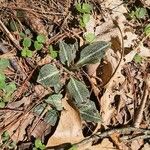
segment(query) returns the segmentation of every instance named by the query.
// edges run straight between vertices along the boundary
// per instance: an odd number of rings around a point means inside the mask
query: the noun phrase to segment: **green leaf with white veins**
[[[42,84],[44,86],[48,87],[52,87],[59,83],[59,73],[58,69],[54,66],[50,64],[47,64],[45,65],[40,69],[39,74],[37,80],[37,82]]]
[[[62,40],[59,44],[59,50],[60,48],[59,53],[60,60],[62,64],[66,64],[67,62],[67,66],[69,66],[73,60],[74,60],[76,56],[76,52],[78,48],[78,45],[76,41],[74,44],[68,44],[63,41]]]
[[[57,110],[53,109],[50,109],[46,114],[44,118],[44,121],[49,124],[53,126],[56,124],[57,120],[59,115]]]
[[[44,101],[47,102],[47,103],[52,105],[59,111],[61,111],[63,108],[61,98],[62,100],[63,95],[61,94],[54,94],[50,96]]]
[[[75,100],[76,104],[80,104],[86,102],[87,100],[88,98],[89,100],[90,94],[87,88],[86,89],[86,85],[80,81],[76,80],[76,79],[71,77],[71,78],[67,86],[67,88],[71,97],[75,99],[73,100]]]
[[[96,107],[94,102],[90,100],[87,100],[86,103],[84,103],[79,106],[78,106],[80,114],[84,121],[85,120],[91,122],[95,122],[96,123],[100,121],[101,121],[100,115]]]
[[[79,61],[76,64],[76,66],[80,66],[80,67],[88,64],[92,64],[97,62],[101,60],[103,57],[106,51],[106,49],[110,47],[110,43],[109,43],[102,41],[98,41],[100,42],[95,42],[92,44],[91,44],[83,49],[81,52]]]

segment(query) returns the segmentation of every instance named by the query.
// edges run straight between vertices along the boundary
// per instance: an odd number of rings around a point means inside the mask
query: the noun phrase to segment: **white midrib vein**
[[[63,49],[66,60],[68,61],[70,59],[68,57],[64,46],[62,42],[61,45],[62,43],[62,49]]]
[[[73,78],[71,79],[75,88],[75,89],[77,92],[82,102],[83,102],[83,99],[78,89],[78,87],[77,87],[75,82]]]
[[[56,71],[44,77],[37,81],[39,81],[40,82],[55,75],[59,73],[59,71],[57,69]]]
[[[82,58],[77,64],[82,64],[82,62],[83,62],[90,57],[91,57],[97,53],[98,51],[102,51],[101,50],[106,48],[109,44],[108,42],[108,44],[104,46],[96,51],[90,54],[86,57]]]
[[[90,116],[88,117],[94,118],[100,120],[100,118],[86,113],[84,111],[80,111],[80,114],[81,112],[84,116],[84,114]]]

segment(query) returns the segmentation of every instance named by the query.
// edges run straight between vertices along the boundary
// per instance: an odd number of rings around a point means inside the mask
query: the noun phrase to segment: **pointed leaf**
[[[58,117],[58,111],[54,110],[56,109],[52,109],[47,112],[45,118],[44,116],[44,120],[47,124],[48,123],[53,126],[56,124]]]
[[[37,114],[37,115],[41,115],[44,110],[46,107],[46,103],[42,103],[38,105],[34,108],[33,112]]]
[[[89,91],[87,90],[89,89],[87,89],[85,84],[71,77],[70,81],[69,82],[67,87],[70,95],[75,100],[77,104],[83,103],[87,101],[88,98],[89,100],[90,95]]]
[[[63,84],[61,83],[59,83],[55,85],[54,88],[55,93],[59,93],[63,86]]]
[[[52,105],[59,111],[61,111],[63,109],[62,105],[62,101],[61,100],[63,96],[62,94],[54,94],[50,96],[44,101],[47,102],[47,103]]]
[[[63,41],[62,40],[59,44],[59,49],[60,47],[59,54],[60,60],[62,63],[63,64],[67,63],[67,66],[71,65],[70,64],[74,59],[76,55],[76,51],[78,47],[77,46],[77,42],[73,44],[68,44]]]
[[[91,122],[95,122],[96,123],[100,121],[101,121],[99,112],[98,111],[96,107],[94,102],[90,100],[87,100],[87,102],[83,104],[82,103],[79,107],[78,105],[79,109],[79,111],[82,118],[87,121]]]
[[[92,64],[97,62],[101,60],[105,53],[105,51],[110,45],[111,44],[103,41],[98,41],[100,42],[96,42],[86,47],[81,51],[80,58],[76,65],[79,66],[83,66],[88,64]]]
[[[57,83],[58,85],[59,79],[59,73],[58,69],[54,66],[50,64],[47,64],[43,66],[40,70],[39,75],[37,81],[37,82],[43,84],[41,85],[48,87],[46,86],[52,87],[56,85]]]

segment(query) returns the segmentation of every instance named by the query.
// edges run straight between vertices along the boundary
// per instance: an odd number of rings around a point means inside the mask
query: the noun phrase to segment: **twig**
[[[150,136],[150,130],[143,129],[132,127],[125,127],[127,128],[113,129],[108,131],[102,132],[104,133],[98,132],[87,138],[86,138],[83,140],[79,142],[74,144],[77,148],[82,147],[82,146],[97,140],[105,138],[110,136],[110,135],[115,133],[118,132],[121,134],[126,134],[132,131],[136,131],[141,132],[147,135],[149,134]]]
[[[150,135],[140,135],[135,137],[129,136],[124,136],[119,139],[121,140],[125,140],[126,142],[126,140],[130,141],[142,139],[146,139],[150,138]]]
[[[0,19],[0,25],[6,33],[7,35],[16,47],[17,49],[21,51],[22,49],[19,43],[13,36],[6,27]]]
[[[121,45],[122,43],[121,48],[121,57],[116,68],[115,69],[113,73],[109,79],[103,86],[106,87],[108,84],[112,79],[115,75],[118,70],[119,67],[123,59],[124,53],[124,43],[123,34],[121,30],[121,29],[116,21],[112,19],[113,22],[115,26],[119,29],[121,36]]]
[[[148,91],[149,92],[146,85],[145,84],[145,89],[143,99],[141,100],[141,104],[139,110],[138,108],[138,113],[137,118],[136,118],[134,123],[134,127],[138,128],[141,122],[142,122],[143,114],[146,103],[148,95]]]

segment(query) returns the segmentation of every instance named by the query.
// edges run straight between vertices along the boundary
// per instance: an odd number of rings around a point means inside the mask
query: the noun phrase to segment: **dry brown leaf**
[[[33,31],[39,34],[42,34],[47,35],[46,26],[43,25],[45,24],[43,24],[41,19],[39,17],[38,18],[36,13],[36,15],[28,12],[26,12],[25,15],[26,18],[25,19],[27,23]]]
[[[134,150],[139,150],[142,145],[144,144],[143,139],[138,139],[140,140],[136,140],[132,141],[131,145],[131,149]]]
[[[144,5],[145,6],[149,8],[150,6],[150,1],[148,0],[141,0],[141,1]]]
[[[149,150],[150,148],[150,144],[146,143],[142,149],[140,150]]]
[[[48,139],[47,147],[57,146],[58,145],[66,143],[75,143],[80,141],[84,138],[82,132],[82,126],[80,117],[77,111],[70,106],[65,97],[65,99],[62,100],[64,109],[61,113],[60,119],[57,127],[55,132],[49,140]]]
[[[117,147],[118,149],[123,150],[128,150],[128,148],[125,144],[125,143],[120,141],[119,137],[119,133],[114,133],[110,136],[113,142]]]
[[[89,150],[113,150],[117,149],[114,147],[112,142],[110,142],[108,138],[107,138],[103,139],[103,140],[100,144],[94,145],[89,148]]]
[[[110,81],[109,82],[106,87],[106,90],[101,99],[101,106],[102,117],[104,125],[108,125],[110,122],[110,120],[115,112],[115,108],[111,105],[114,101],[115,94],[123,96],[127,94],[126,93],[123,88],[121,91],[120,86],[125,82],[125,78],[122,74],[121,71],[124,65],[128,62],[132,61],[133,57],[134,57],[135,53],[132,52],[125,56],[125,57],[121,62],[119,67],[118,67],[117,71]],[[107,53],[106,55],[107,59],[112,65],[113,71],[118,63],[118,61],[114,59],[116,59],[117,53],[115,53],[110,49]],[[123,98],[127,100],[127,97]],[[132,97],[134,96],[132,95],[131,95]],[[118,54],[119,56],[119,53]],[[116,57],[113,57],[114,56]]]
[[[41,139],[42,137],[43,136],[44,136],[46,130],[49,129],[50,132],[51,130],[51,126],[42,120],[39,120],[39,117],[35,119],[32,126],[30,130],[31,133],[29,134],[30,133],[28,133],[30,137],[30,134],[34,137],[37,138]],[[36,123],[36,127],[35,125]]]
[[[29,124],[31,124],[32,121],[34,117],[34,115],[30,113],[27,113],[27,114],[23,116],[21,120],[18,121],[7,130],[9,134],[10,135],[12,140],[16,142],[21,141],[24,139],[24,135],[26,134],[26,129]]]
[[[143,44],[142,42],[139,46],[138,50],[140,51],[139,54],[140,55],[144,57],[150,57],[150,49],[143,46]]]

